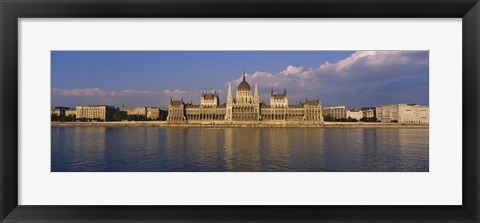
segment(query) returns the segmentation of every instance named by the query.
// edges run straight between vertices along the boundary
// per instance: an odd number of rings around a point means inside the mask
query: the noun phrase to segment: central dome
[[[243,77],[243,81],[238,85],[237,90],[240,91],[251,91],[251,89],[250,85],[246,82],[245,75],[244,73]]]

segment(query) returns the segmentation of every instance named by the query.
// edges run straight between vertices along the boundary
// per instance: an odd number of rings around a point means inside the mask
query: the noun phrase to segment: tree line
[[[363,117],[359,120],[350,117],[346,118],[335,118],[335,117],[331,115],[328,115],[324,116],[324,121],[327,122],[360,122],[358,121],[367,122],[377,122],[377,118],[376,117],[372,117],[368,118],[367,117]]]

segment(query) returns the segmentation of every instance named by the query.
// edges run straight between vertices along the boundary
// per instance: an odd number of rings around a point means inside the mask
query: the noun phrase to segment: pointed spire
[[[183,95],[181,98],[181,102],[183,102]]]
[[[232,104],[233,102],[231,87],[231,83],[229,80],[228,84],[228,88],[227,99],[227,104]]]
[[[259,96],[257,82],[255,82],[254,98],[254,102],[257,103],[259,102]]]
[[[246,81],[245,75],[245,71],[243,74],[243,81]]]
[[[273,95],[273,86],[271,89],[271,95]]]

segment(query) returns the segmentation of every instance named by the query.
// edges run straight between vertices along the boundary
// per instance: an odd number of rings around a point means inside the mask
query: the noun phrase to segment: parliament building
[[[279,124],[288,123],[311,124],[323,124],[322,108],[320,100],[306,100],[297,105],[289,105],[287,92],[286,88],[282,93],[274,93],[272,88],[270,96],[270,104],[260,102],[257,84],[255,84],[254,94],[252,95],[251,87],[247,81],[244,73],[242,82],[237,87],[234,98],[233,96],[230,82],[228,85],[227,102],[220,105],[219,92],[210,93],[202,92],[199,105],[184,102],[183,98],[179,100],[170,100],[168,111],[167,123],[240,123],[272,123]]]

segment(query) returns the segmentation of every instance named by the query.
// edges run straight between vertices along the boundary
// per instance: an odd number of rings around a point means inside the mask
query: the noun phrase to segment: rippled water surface
[[[381,129],[365,128],[359,129],[285,128],[175,128],[141,127],[51,127],[52,157],[51,167],[53,172],[167,172],[192,172],[255,171],[264,172],[268,171],[329,172],[355,172],[359,171],[372,172],[410,172],[429,171],[429,138],[428,129]]]

